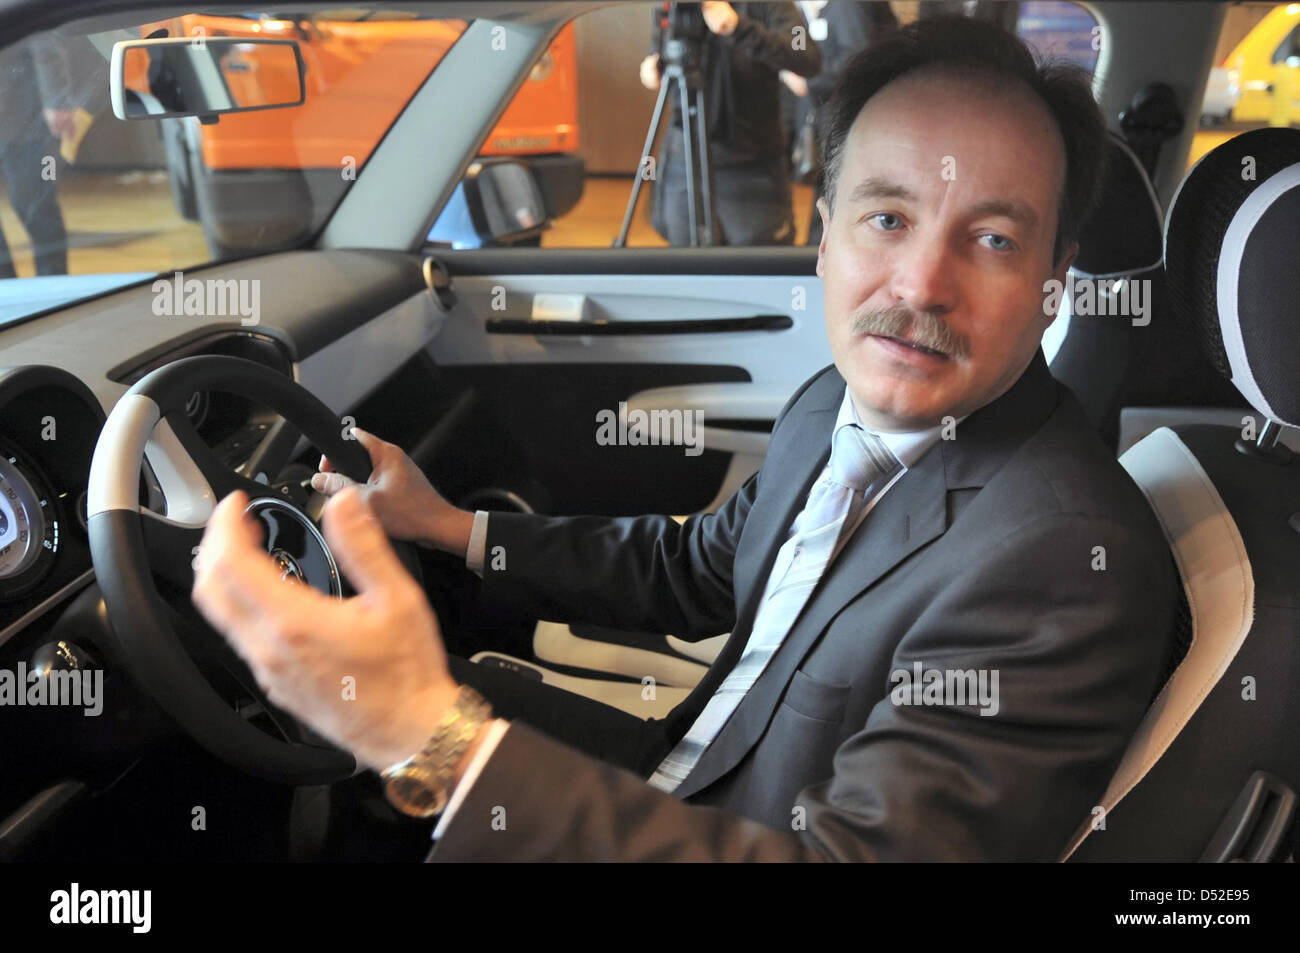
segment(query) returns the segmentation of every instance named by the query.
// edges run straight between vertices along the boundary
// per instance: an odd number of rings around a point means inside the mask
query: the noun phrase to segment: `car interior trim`
[[[1221,495],[1194,454],[1174,431],[1162,426],[1128,451],[1120,461],[1152,505],[1170,544],[1191,611],[1192,641],[1187,653],[1146,712],[1099,804],[1108,813],[1143,779],[1178,736],[1228,668],[1250,632],[1254,617],[1255,590],[1253,573],[1242,535]],[[1087,818],[1061,859],[1067,859],[1091,832],[1094,818]]]
[[[154,400],[142,394],[126,394],[117,402],[102,429],[97,447],[117,447],[121,453],[112,457],[96,453],[92,461],[87,492],[87,520],[100,513],[112,510],[140,511],[138,470],[150,435],[161,418],[161,410]]]
[[[26,627],[52,608],[78,592],[94,581],[95,575],[92,567],[48,596],[19,617],[0,630],[0,646],[4,645],[9,639],[21,633]]]
[[[746,275],[816,277],[817,249],[812,247],[711,247],[538,249],[515,248],[465,250],[438,249],[438,257],[455,279],[456,275],[589,275],[604,276],[661,274],[674,276],[703,275],[722,277]]]
[[[167,419],[158,421],[145,447],[145,453],[152,467],[166,503],[166,515],[169,521],[193,528],[203,527],[216,505],[216,495],[201,471],[184,448]],[[123,465],[135,469],[128,460]],[[124,473],[121,480],[128,479]]]
[[[747,317],[694,319],[688,318],[647,321],[610,321],[606,320],[584,321],[571,321],[543,319],[492,318],[485,321],[485,334],[514,334],[560,336],[617,336],[725,333],[746,333],[758,331],[781,331],[793,327],[794,321],[786,314],[765,314]]]
[[[540,662],[559,664],[580,665],[595,671],[635,678],[639,682],[648,677],[658,686],[693,688],[707,672],[707,666],[696,662],[676,658],[664,653],[580,637],[566,624],[542,620],[534,633],[534,652]]]
[[[1258,185],[1244,200],[1235,213],[1224,235],[1217,268],[1216,291],[1218,318],[1225,351],[1232,371],[1232,382],[1251,405],[1275,420],[1281,419],[1256,379],[1247,353],[1240,319],[1238,289],[1242,264],[1247,244],[1261,219],[1284,194],[1300,187],[1300,162],[1283,168]],[[1282,421],[1295,427],[1297,421]]]
[[[421,280],[418,292],[395,303],[370,319],[315,350],[295,365],[295,380],[313,393],[332,410],[341,414],[353,408],[409,360],[435,341],[446,317],[433,303]],[[355,361],[358,354],[365,354],[364,366]]]

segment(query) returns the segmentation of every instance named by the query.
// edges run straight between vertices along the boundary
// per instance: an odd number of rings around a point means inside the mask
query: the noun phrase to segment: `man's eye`
[[[981,240],[985,242],[987,247],[995,251],[1012,251],[1016,246],[1012,241],[1004,236],[992,233],[981,236]]]
[[[869,221],[878,222],[878,226],[881,230],[890,231],[895,230],[901,226],[901,220],[899,216],[893,213],[879,213],[869,216]]]

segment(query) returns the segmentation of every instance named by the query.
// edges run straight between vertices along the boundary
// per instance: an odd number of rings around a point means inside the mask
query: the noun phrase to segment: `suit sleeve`
[[[995,713],[989,705],[904,704],[881,684],[879,701],[836,751],[833,777],[803,789],[792,806],[790,830],[775,830],[718,809],[689,805],[644,784],[636,775],[591,760],[520,725],[512,726],[430,859],[681,861],[817,861],[1054,860],[1102,792],[1156,687],[1172,621],[1175,579],[1167,556],[1116,522],[1063,514],[1041,519],[990,547],[986,560],[959,571],[903,637],[893,659],[896,671],[920,662],[927,668],[998,672]],[[1105,546],[1110,566],[1099,572],[1089,564],[1095,546]]]
[[[485,598],[504,601],[544,619],[565,623],[582,622],[630,630],[665,633],[692,641],[724,633],[732,627],[736,614],[733,566],[736,547],[761,483],[761,469],[714,513],[694,515],[681,525],[668,516],[608,517],[550,517],[531,514],[492,513],[488,520],[482,591]],[[781,427],[789,411],[824,370],[804,383],[780,412],[773,431]]]
[[[738,13],[738,23],[729,40],[735,48],[753,60],[764,64],[776,71],[785,69],[804,77],[814,77],[822,67],[821,55],[816,43],[809,35],[807,23],[793,2],[763,4],[764,9],[760,18]],[[796,44],[795,27],[802,29],[802,43]]]
[[[736,546],[757,492],[759,473],[755,474],[715,513],[693,516],[681,525],[667,515],[620,518],[592,517],[548,517],[525,514],[492,513],[488,522],[483,591],[485,598],[504,600],[545,619],[566,623],[583,622],[639,631],[669,633],[684,639],[700,639],[726,632],[734,624],[735,608],[732,570]]]

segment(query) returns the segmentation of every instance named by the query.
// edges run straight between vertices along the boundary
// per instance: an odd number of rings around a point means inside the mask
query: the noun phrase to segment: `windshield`
[[[430,18],[403,11],[359,7],[315,12],[216,15],[193,13],[100,33],[41,33],[0,51],[0,325],[157,275],[230,258],[300,246],[322,227],[388,128],[469,24],[467,20]],[[223,116],[205,124],[195,117],[120,121],[110,105],[110,59],[114,43],[150,37],[265,37],[295,41],[305,68],[302,104]],[[231,86],[269,81],[250,43],[237,59],[224,64]],[[128,95],[149,102],[149,76],[130,69],[124,75]]]

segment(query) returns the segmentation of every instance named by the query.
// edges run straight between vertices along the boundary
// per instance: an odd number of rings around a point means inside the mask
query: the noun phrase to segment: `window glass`
[[[319,12],[220,14],[193,13],[100,34],[41,33],[0,51],[0,322],[16,319],[154,275],[235,256],[297,246],[319,230],[396,116],[468,25],[466,21],[356,8]],[[202,124],[196,117],[122,122],[112,112],[109,95],[109,58],[115,42],[150,37],[188,37],[201,46],[205,37],[265,37],[295,40],[306,69],[301,105],[221,115],[216,123]],[[247,94],[259,83],[298,83],[258,53],[272,48],[249,43],[222,54],[219,70],[231,96]],[[163,57],[139,56],[125,74],[128,100],[145,111],[162,111],[167,89]]]
[[[1200,125],[1189,159],[1189,166],[1213,148],[1247,130],[1269,126],[1300,126],[1300,3],[1280,4],[1249,3],[1232,5],[1227,9],[1199,117]]]
[[[1084,7],[1069,2],[828,2],[732,4],[739,15],[754,20],[765,36],[786,38],[763,55],[731,51],[725,61],[716,53],[726,45],[696,19],[662,28],[661,4],[620,4],[579,17],[576,24],[582,160],[586,166],[578,202],[539,237],[543,247],[608,247],[623,238],[627,246],[643,247],[691,244],[687,183],[704,182],[699,163],[688,163],[684,136],[673,129],[680,83],[667,80],[666,36],[691,40],[709,66],[704,72],[710,92],[702,96],[708,119],[714,199],[718,204],[715,243],[738,245],[816,245],[822,225],[814,207],[818,167],[814,140],[818,102],[823,102],[848,59],[876,36],[921,17],[954,12],[997,21],[1020,35],[1040,54],[1093,70],[1097,57],[1099,27]],[[645,147],[662,82],[669,82],[668,103],[648,151]],[[622,228],[637,182],[637,203],[623,237]],[[705,211],[700,201],[697,229]]]

